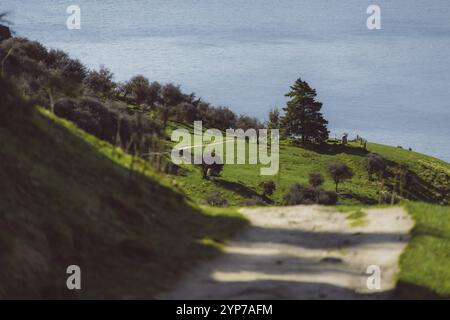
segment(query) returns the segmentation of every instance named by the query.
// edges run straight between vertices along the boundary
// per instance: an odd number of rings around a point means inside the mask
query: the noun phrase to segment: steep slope
[[[171,284],[186,270],[191,268],[198,261],[216,254],[216,244],[245,224],[238,214],[228,211],[205,211],[186,201],[181,193],[170,186],[146,164],[81,131],[70,123],[60,119],[23,101],[9,82],[0,77],[0,162],[3,166],[0,175],[0,298],[150,298]],[[82,290],[70,292],[66,287],[66,267],[73,264],[80,265],[82,272]]]

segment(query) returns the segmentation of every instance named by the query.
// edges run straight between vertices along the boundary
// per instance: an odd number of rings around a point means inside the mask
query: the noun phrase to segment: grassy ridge
[[[177,178],[181,183],[186,194],[198,201],[203,201],[206,195],[218,190],[228,201],[231,206],[239,206],[247,199],[260,196],[262,191],[259,186],[261,182],[271,179],[275,181],[277,189],[271,198],[276,202],[282,202],[284,193],[295,183],[301,183],[308,184],[308,176],[310,172],[319,172],[327,178],[323,187],[327,190],[334,190],[334,184],[327,173],[327,164],[332,161],[339,160],[351,167],[354,173],[353,179],[340,184],[340,204],[377,204],[380,186],[377,181],[369,179],[366,167],[366,155],[370,152],[378,153],[389,160],[391,169],[400,165],[407,166],[410,175],[414,181],[408,197],[415,200],[435,202],[449,201],[448,196],[450,181],[450,164],[432,157],[399,148],[370,143],[367,145],[368,151],[364,150],[356,143],[351,143],[345,147],[329,145],[324,148],[307,148],[295,145],[286,141],[281,141],[280,148],[280,170],[277,176],[260,176],[260,165],[225,165],[221,177],[208,180],[202,179],[199,170],[192,166],[185,166],[186,175]]]
[[[150,298],[173,283],[184,272],[201,260],[210,257],[218,252],[218,245],[246,223],[235,211],[201,208],[190,202],[163,177],[157,174],[143,161],[135,160],[120,150],[78,129],[70,123],[41,110],[29,116],[0,125],[0,160],[3,167],[0,173],[2,188],[0,195],[0,287],[0,298],[62,298],[66,297],[99,298]],[[82,271],[82,291],[70,292],[65,288],[66,269],[69,264],[78,264]]]
[[[310,149],[298,146],[282,141],[280,148],[280,174],[274,177],[263,177],[259,175],[259,165],[226,165],[220,178],[203,180],[198,169],[185,165],[186,175],[179,178],[184,190],[191,198],[202,201],[208,193],[219,190],[232,206],[239,206],[245,199],[262,195],[258,186],[262,181],[273,179],[278,187],[272,198],[281,203],[283,195],[291,185],[298,182],[307,184],[309,172],[319,172],[327,177],[326,166],[330,161],[339,160],[350,166],[355,174],[352,180],[344,183],[340,187],[340,203],[339,210],[345,212],[352,225],[357,226],[365,223],[365,217],[361,207],[377,204],[379,185],[377,181],[369,179],[366,167],[366,156],[368,152],[378,153],[388,160],[390,169],[402,166],[406,167],[413,181],[412,186],[407,195],[410,199],[440,203],[448,203],[450,191],[450,165],[438,159],[401,148],[369,143],[365,152],[358,144],[352,142],[347,147],[331,146],[325,149]],[[405,206],[416,222],[411,241],[401,258],[400,265],[401,269],[397,293],[400,298],[427,298],[450,297],[450,206],[408,201]],[[334,190],[334,185],[329,177],[323,186],[328,190]]]

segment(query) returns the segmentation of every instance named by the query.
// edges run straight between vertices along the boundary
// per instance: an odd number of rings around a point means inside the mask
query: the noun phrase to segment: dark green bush
[[[316,188],[320,186],[324,183],[325,180],[322,174],[314,172],[311,172],[309,175],[309,183],[311,186]]]
[[[284,196],[284,203],[287,205],[310,204],[312,204],[316,202],[316,191],[314,188],[300,184],[294,184]]]
[[[338,196],[336,192],[320,190],[319,192],[318,190],[318,204],[325,205],[334,205],[336,204],[338,200]]]
[[[271,196],[276,189],[276,185],[274,181],[273,180],[269,180],[261,183],[261,186],[263,190],[263,196],[267,196],[265,195]]]
[[[82,98],[77,100],[73,99],[61,99],[55,105],[55,114],[73,122],[79,127],[89,133],[94,135],[99,138],[114,144],[118,144],[117,137],[119,131],[120,145],[125,148],[130,142],[132,138],[136,140],[131,144],[141,144],[142,141],[138,141],[137,136],[154,135],[162,135],[161,125],[143,116],[138,117],[138,113],[129,113],[129,109],[121,108],[116,104],[106,104],[94,98]],[[136,145],[138,151],[146,152],[149,146],[147,143],[144,147]],[[118,131],[119,125],[120,121],[120,129]]]
[[[338,197],[336,192],[328,191],[319,188],[315,188],[310,186],[306,186],[302,184],[294,184],[284,196],[284,204],[288,205],[309,204],[314,204],[316,203],[324,205],[333,205],[337,203]]]

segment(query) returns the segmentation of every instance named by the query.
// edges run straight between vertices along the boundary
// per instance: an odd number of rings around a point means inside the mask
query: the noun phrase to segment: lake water
[[[9,9],[16,34],[40,41],[47,46],[65,50],[92,68],[103,64],[115,72],[116,80],[123,81],[138,73],[143,74],[151,80],[180,83],[185,91],[192,91],[215,105],[226,105],[236,112],[265,119],[269,109],[275,106],[282,107],[290,85],[300,76],[316,88],[333,136],[348,132],[352,135],[359,134],[372,141],[417,150],[450,161],[450,2],[446,0],[349,1],[317,0],[150,0],[105,1],[83,0],[9,0],[0,2],[0,10]],[[381,6],[382,30],[368,30],[366,26],[366,9],[371,3]],[[81,30],[68,30],[65,25],[67,5],[78,4],[81,8]]]

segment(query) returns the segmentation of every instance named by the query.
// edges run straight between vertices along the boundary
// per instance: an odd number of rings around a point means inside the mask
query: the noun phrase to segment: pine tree
[[[322,142],[328,139],[328,132],[327,127],[328,121],[324,119],[322,113],[321,114],[322,103],[315,100],[317,94],[315,89],[311,88],[307,82],[303,81],[299,78],[291,87],[291,91],[285,95],[291,99],[287,102],[287,106],[283,109],[285,112],[282,122],[284,129],[284,134],[291,137],[295,137],[300,136],[302,143],[318,142]]]

